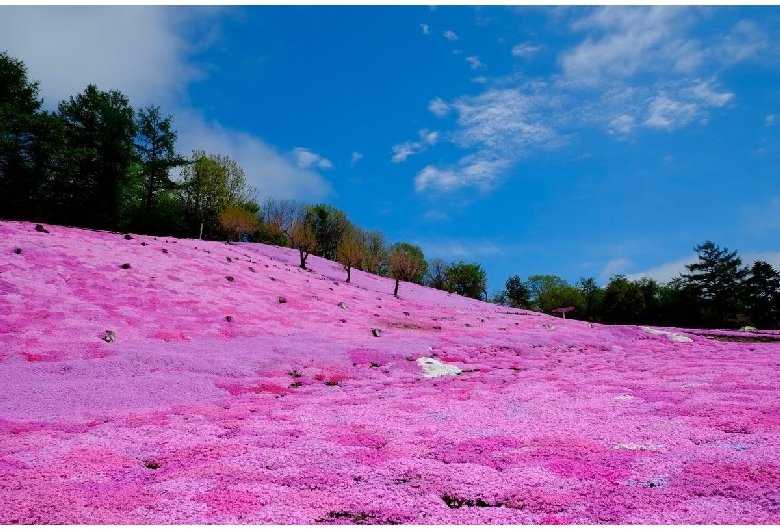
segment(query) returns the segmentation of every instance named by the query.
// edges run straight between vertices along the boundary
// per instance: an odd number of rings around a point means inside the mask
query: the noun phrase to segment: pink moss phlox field
[[[780,514],[780,342],[737,342],[778,337],[778,333],[666,329],[694,340],[686,343],[633,326],[604,326],[501,307],[406,283],[393,298],[393,281],[353,270],[351,285],[340,265],[310,256],[308,270],[299,269],[296,250],[247,243],[237,244],[119,234],[47,225],[48,233],[35,232],[33,223],[2,222],[0,234],[0,522],[69,524],[264,523],[567,524],[590,523],[779,524]],[[461,369],[460,374],[428,378],[416,360],[427,357]]]

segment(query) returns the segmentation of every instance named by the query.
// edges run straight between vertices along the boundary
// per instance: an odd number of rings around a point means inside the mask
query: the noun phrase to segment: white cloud
[[[206,77],[206,70],[195,66],[191,56],[209,47],[218,38],[221,8],[205,7],[188,8],[155,6],[38,6],[4,7],[0,19],[0,48],[25,62],[30,78],[39,81],[46,108],[53,109],[62,100],[82,92],[90,82],[96,84],[100,90],[118,89],[128,97],[132,106],[138,108],[151,104],[160,105],[164,114],[174,114],[174,127],[178,133],[177,150],[187,156],[194,148],[229,156],[244,169],[249,183],[257,187],[261,197],[266,195],[307,200],[322,200],[332,192],[328,182],[315,171],[300,168],[262,139],[245,132],[224,127],[216,121],[207,120],[200,112],[182,105],[187,99],[187,89],[191,82]],[[324,168],[331,162],[321,159],[319,167]]]
[[[699,101],[709,106],[720,107],[725,105],[734,98],[734,94],[730,92],[718,92],[712,88],[713,80],[710,80],[705,82],[700,82],[693,86],[691,90],[693,97]]]
[[[543,48],[541,45],[534,45],[528,41],[523,43],[519,43],[512,47],[511,52],[512,56],[517,57],[528,57],[532,55]]]
[[[540,112],[540,108],[550,103],[546,98],[522,93],[519,89],[490,89],[479,96],[459,98],[453,105],[459,113],[458,124],[460,128],[455,135],[457,142],[465,147],[482,146],[490,149],[517,153],[531,146],[537,147],[550,142],[557,136]]]
[[[471,79],[472,82],[483,84],[487,83],[487,77],[483,76],[478,76],[476,77]]]
[[[605,283],[613,276],[620,274],[624,274],[627,268],[629,268],[632,264],[632,260],[625,258],[620,258],[611,260],[605,265],[598,278]]]
[[[505,159],[497,158],[489,152],[479,152],[475,154],[462,157],[453,167],[445,168],[438,168],[429,164],[415,176],[414,181],[415,191],[420,192],[430,189],[446,192],[469,186],[485,189],[490,189],[495,180],[512,165],[512,161]]]
[[[476,152],[462,157],[457,163],[445,167],[427,166],[416,175],[414,180],[415,190],[419,192],[429,189],[448,191],[470,186],[489,190],[496,180],[521,158],[533,150],[552,147],[561,141],[548,123],[548,119],[541,110],[552,103],[549,98],[525,94],[518,89],[491,89],[481,95],[462,97],[451,105],[459,112],[458,129],[451,134],[455,143],[465,148],[475,148]]]
[[[632,116],[623,114],[613,119],[609,122],[608,131],[611,134],[628,134],[632,132],[635,126],[635,118]]]
[[[688,272],[684,265],[698,262],[698,257],[695,253],[685,258],[670,262],[664,263],[658,266],[639,272],[630,274],[626,274],[627,279],[632,281],[641,279],[642,277],[646,277],[654,279],[660,283],[667,283],[681,274]]]
[[[427,129],[421,129],[418,133],[421,141],[409,141],[392,146],[393,155],[391,159],[393,163],[397,163],[404,162],[409,156],[421,153],[427,150],[428,146],[433,145],[438,141],[439,135],[438,131],[430,131]]]
[[[420,24],[421,30],[422,28],[422,33],[426,35],[429,35],[429,26],[426,24]]]
[[[689,273],[685,265],[698,262],[698,256],[694,253],[685,258],[665,263],[655,267],[639,272],[626,275],[627,279],[632,280],[638,280],[644,277],[652,278],[661,283],[667,283],[676,277],[682,274]],[[755,261],[764,261],[768,263],[777,270],[780,270],[780,251],[770,251],[766,252],[746,252],[737,254],[742,260],[743,267],[751,267]]]
[[[767,116],[765,122],[767,126],[772,126],[775,122],[776,118],[775,115],[770,114],[770,115]]]
[[[354,151],[351,156],[351,164],[353,165],[358,161],[363,158],[362,154],[356,151]]]
[[[589,31],[589,35],[584,42],[572,50],[562,55],[561,62],[565,75],[569,81],[582,84],[595,84],[611,78],[627,78],[643,70],[667,70],[687,71],[699,64],[701,55],[700,46],[695,41],[683,38],[682,31],[687,25],[688,18],[684,9],[673,6],[631,7],[607,6],[595,10],[588,16],[575,22],[572,26],[575,30]]]
[[[299,168],[307,169],[315,166],[321,169],[332,169],[333,165],[331,161],[305,148],[297,147],[294,148],[292,153]]]
[[[439,137],[439,132],[435,131],[429,131],[426,129],[422,129],[419,133],[422,140],[430,145],[435,145]]]
[[[444,37],[448,39],[449,40],[454,41],[458,39],[458,37],[453,31],[449,30],[443,32]]]
[[[60,101],[83,91],[90,82],[102,90],[118,89],[127,96],[134,107],[156,104],[169,106],[181,97],[188,83],[205,75],[186,59],[194,50],[179,30],[190,24],[200,27],[205,23],[207,27],[202,38],[209,39],[218,26],[207,18],[215,10],[201,9],[172,9],[161,6],[3,6],[0,21],[0,48],[27,64],[30,79],[39,81],[46,108],[54,109]]]
[[[698,112],[697,106],[693,103],[686,103],[670,99],[667,95],[662,93],[651,101],[649,108],[649,116],[645,122],[648,127],[661,129],[672,130],[682,127],[694,120]]]
[[[470,65],[472,69],[485,68],[485,64],[481,62],[478,56],[470,56],[465,58],[465,59]]]
[[[416,142],[405,142],[401,144],[397,144],[392,147],[393,155],[391,159],[393,163],[397,163],[404,162],[411,155],[421,152],[421,145]]]
[[[749,59],[757,55],[761,51],[769,48],[766,35],[752,22],[743,20],[737,23],[732,30],[713,51],[717,55],[719,59],[727,64],[732,64]]]
[[[188,111],[175,116],[179,133],[178,150],[187,155],[194,149],[202,149],[209,153],[217,153],[228,156],[234,160],[244,169],[248,182],[258,188],[260,197],[271,196],[316,201],[327,197],[332,191],[330,184],[315,171],[299,167],[264,141],[247,133],[224,128],[219,123],[206,121],[200,114],[193,111]]]
[[[448,114],[450,110],[449,105],[444,102],[441,98],[437,97],[430,101],[428,106],[428,110],[438,117],[442,117]]]

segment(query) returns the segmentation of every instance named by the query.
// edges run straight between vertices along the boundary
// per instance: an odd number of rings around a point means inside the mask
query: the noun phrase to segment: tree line
[[[152,105],[136,110],[119,90],[103,91],[91,83],[83,92],[60,102],[55,111],[44,111],[38,82],[29,81],[25,63],[2,52],[0,56],[0,219],[26,220],[93,229],[143,233],[148,235],[232,240],[237,238],[297,248],[300,258],[299,266],[305,268],[309,254],[340,262],[350,282],[352,268],[394,278],[396,296],[402,281],[424,284],[429,267],[419,246],[403,242],[388,245],[381,230],[368,231],[352,223],[344,212],[328,204],[312,205],[292,200],[269,198],[259,202],[256,189],[248,184],[244,170],[230,157],[195,149],[188,157],[176,151],[177,132],[173,127],[173,117],[162,114],[159,106]],[[452,263],[447,278],[455,292],[479,298],[487,285],[484,271],[477,265]],[[480,275],[473,286],[465,278],[476,271]]]
[[[609,324],[641,324],[693,328],[739,328],[748,325],[764,329],[780,329],[780,273],[765,261],[756,261],[749,267],[744,266],[737,252],[722,248],[708,240],[694,248],[698,257],[696,262],[685,265],[686,271],[664,285],[650,278],[631,280],[622,275],[613,276],[605,287],[599,287],[594,278],[582,278],[573,285],[554,275],[532,275],[524,282],[517,275],[506,280],[505,289],[494,294],[493,301],[511,307],[535,310],[553,314],[555,309],[572,306],[576,309],[566,314],[572,318]]]
[[[349,283],[353,268],[393,279],[396,297],[401,282],[411,282],[487,301],[487,274],[478,262],[427,260],[419,246],[404,242],[388,244],[381,230],[366,230],[351,222],[343,211],[331,205],[272,198],[258,200],[257,190],[248,184],[244,170],[230,157],[195,149],[188,157],[177,152],[173,116],[164,116],[154,104],[136,111],[121,92],[88,85],[84,91],[61,102],[53,113],[42,109],[38,83],[29,81],[24,63],[0,52],[0,218],[37,221],[70,226],[164,236],[230,240],[242,239],[296,248],[303,269],[311,254],[341,263]],[[747,269],[737,255],[708,241],[696,247],[698,262],[686,266],[688,272],[663,285],[647,277],[635,281],[617,275],[602,289],[593,278],[582,278],[573,285],[555,275],[512,276],[506,280],[504,289],[493,294],[489,301],[511,307],[554,313],[555,309],[574,306],[568,317],[594,322],[695,327],[742,327],[780,328],[780,274],[767,263],[759,260]]]

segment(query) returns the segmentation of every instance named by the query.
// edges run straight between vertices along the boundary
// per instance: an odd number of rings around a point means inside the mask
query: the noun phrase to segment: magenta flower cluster
[[[602,524],[780,524],[780,348],[777,342],[726,342],[703,330],[663,330],[692,338],[684,343],[631,326],[604,326],[501,307],[406,283],[393,298],[393,281],[353,270],[350,285],[339,265],[312,256],[309,270],[298,269],[296,251],[271,246],[135,236],[51,226],[39,233],[31,223],[1,222],[0,239],[0,524],[197,524],[201,523],[348,524]],[[420,357],[459,367],[460,374],[425,377]]]

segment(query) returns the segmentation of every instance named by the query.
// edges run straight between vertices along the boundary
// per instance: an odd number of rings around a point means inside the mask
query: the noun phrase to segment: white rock
[[[673,333],[654,329],[646,326],[642,326],[641,330],[648,334],[657,335],[665,335],[669,339],[678,342],[689,343],[694,341],[688,337],[681,335],[677,333]]]
[[[454,365],[445,364],[436,359],[427,357],[419,357],[416,362],[424,371],[424,377],[438,377],[446,375],[457,375],[461,373],[461,369]]]

